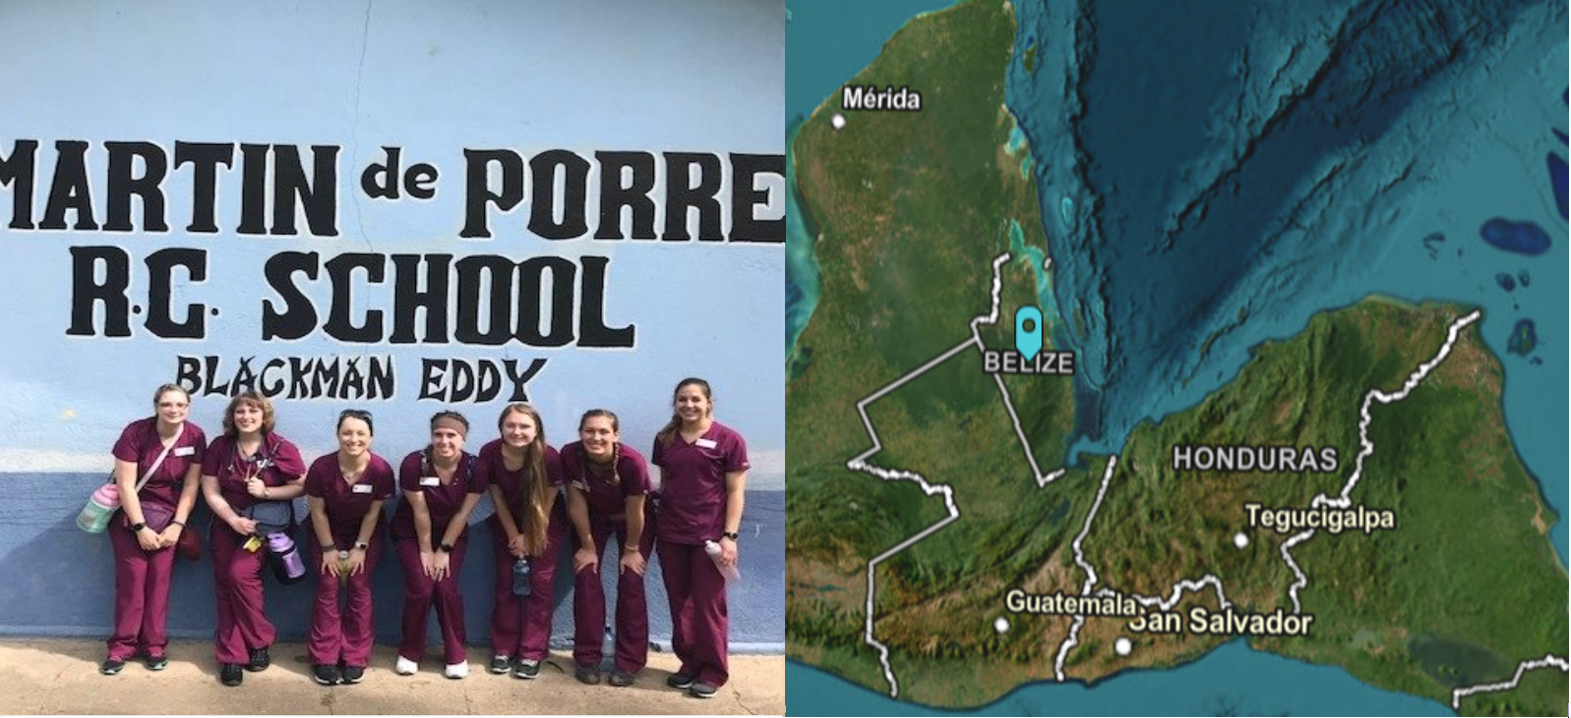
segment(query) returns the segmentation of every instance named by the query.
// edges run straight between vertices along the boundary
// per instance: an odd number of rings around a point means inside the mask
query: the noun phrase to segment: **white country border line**
[[[868,583],[864,630],[864,642],[879,652],[884,675],[890,686],[890,696],[898,699],[898,683],[888,660],[888,648],[876,639],[873,632],[876,579],[876,568],[878,564],[930,535],[959,518],[960,514],[954,500],[952,487],[945,485],[933,486],[917,473],[877,467],[866,462],[867,458],[883,449],[881,442],[867,414],[866,406],[963,351],[975,340],[966,340],[857,402],[856,409],[873,444],[871,448],[847,462],[847,469],[871,474],[885,481],[912,481],[918,484],[927,496],[943,493],[948,513],[946,517],[870,560],[868,566]]]
[[[881,442],[866,410],[868,405],[946,361],[973,345],[983,351],[978,329],[979,324],[996,324],[998,320],[1001,286],[1001,268],[1012,256],[1007,251],[994,258],[990,313],[973,318],[970,324],[971,337],[857,402],[857,411],[872,442],[872,447],[847,462],[847,469],[868,473],[886,481],[912,481],[917,483],[928,497],[943,493],[949,515],[870,560],[868,566],[868,582],[863,641],[879,652],[881,667],[890,686],[890,697],[898,698],[898,682],[888,661],[888,648],[875,638],[873,631],[873,611],[876,592],[876,568],[878,564],[941,529],[961,517],[949,485],[931,485],[918,473],[880,467],[867,463],[867,459],[882,450]],[[1040,488],[1064,475],[1067,471],[1062,468],[1044,476],[1039,469],[1002,380],[995,375],[995,379],[1036,481]]]
[[[1088,575],[1082,589],[1082,596],[1092,595],[1091,590],[1099,580],[1093,566],[1085,559],[1082,545],[1091,528],[1093,520],[1104,498],[1117,463],[1117,456],[1111,456],[1102,482],[1083,528],[1072,544],[1076,562]],[[1156,606],[1165,611],[1176,605],[1185,591],[1200,593],[1207,584],[1213,586],[1217,594],[1220,607],[1225,609],[1232,604],[1226,599],[1222,581],[1212,573],[1198,580],[1185,579],[1174,583],[1171,597],[1165,602],[1158,596],[1128,595],[1144,607]],[[1068,636],[1061,645],[1055,661],[1055,677],[1060,682],[1065,681],[1064,667],[1069,651],[1078,644],[1078,633],[1085,621],[1084,614],[1076,614]],[[1103,588],[1096,595],[1112,595],[1113,589]]]
[[[1452,710],[1459,710],[1461,698],[1478,693],[1514,690],[1527,671],[1550,667],[1557,668],[1563,672],[1571,672],[1571,665],[1566,659],[1558,657],[1552,654],[1546,654],[1545,658],[1534,660],[1527,660],[1520,663],[1511,681],[1489,684],[1482,684],[1454,689],[1452,695]]]
[[[952,488],[946,485],[932,486],[916,473],[887,470],[867,464],[859,459],[848,462],[848,468],[873,474],[887,481],[906,480],[918,482],[927,496],[943,493],[949,515],[870,560],[868,566],[868,585],[864,632],[864,641],[879,652],[881,664],[886,680],[890,683],[890,698],[898,698],[898,683],[888,660],[889,653],[888,648],[874,637],[873,624],[876,568],[878,564],[939,530],[961,517],[954,502]]]
[[[1082,589],[1082,596],[1088,596],[1098,579],[1094,569],[1084,558],[1081,544],[1088,534],[1095,516],[1104,498],[1117,463],[1117,456],[1110,456],[1103,479],[1092,506],[1088,513],[1084,527],[1072,544],[1076,564],[1087,572],[1087,579]],[[1061,645],[1055,661],[1055,676],[1060,683],[1065,680],[1064,667],[1068,653],[1078,642],[1078,633],[1085,620],[1084,615],[1077,614],[1071,627],[1069,634]]]
[[[1434,357],[1419,366],[1407,379],[1400,390],[1390,395],[1373,388],[1367,393],[1360,409],[1359,438],[1361,448],[1355,459],[1355,467],[1337,499],[1328,499],[1324,492],[1316,496],[1311,503],[1311,508],[1326,506],[1345,509],[1351,505],[1350,494],[1361,479],[1365,459],[1376,449],[1366,434],[1372,418],[1370,412],[1372,401],[1388,404],[1403,400],[1448,356],[1459,337],[1461,330],[1481,318],[1481,310],[1476,310],[1454,321],[1449,327],[1447,339]],[[1299,590],[1307,586],[1308,578],[1291,556],[1290,549],[1316,535],[1316,529],[1310,529],[1293,536],[1281,545],[1281,554],[1297,579],[1290,587],[1289,594],[1296,614],[1302,612],[1298,595]]]
[[[993,377],[1035,480],[1040,488],[1044,487],[1066,474],[1066,469],[1061,468],[1047,474],[1043,474],[1038,464],[1001,376],[995,373]],[[974,318],[970,324],[973,341],[979,352],[985,352],[986,348],[980,338],[979,325],[996,325],[999,319],[1002,266],[1010,260],[1012,255],[1005,251],[993,260],[993,275],[991,295],[991,311],[987,314]]]
[[[1159,596],[1147,596],[1131,593],[1126,595],[1145,608],[1156,607],[1163,611],[1169,611],[1178,603],[1184,592],[1202,593],[1207,584],[1213,587],[1218,598],[1219,608],[1226,609],[1233,604],[1226,598],[1223,584],[1215,574],[1208,574],[1198,580],[1184,579],[1173,584],[1171,596],[1165,601]],[[1110,596],[1114,594],[1113,589],[1105,588],[1097,591],[1096,596]]]

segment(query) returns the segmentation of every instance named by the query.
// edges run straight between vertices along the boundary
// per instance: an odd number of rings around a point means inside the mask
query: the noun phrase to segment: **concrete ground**
[[[364,683],[324,687],[313,682],[304,644],[283,642],[272,647],[272,666],[262,673],[247,673],[242,686],[231,688],[219,683],[210,642],[177,641],[169,644],[169,667],[160,672],[149,672],[140,660],[132,661],[116,676],[99,675],[97,668],[104,655],[104,644],[96,639],[0,639],[0,713],[15,714],[745,714],[783,714],[785,710],[784,656],[731,656],[731,679],[712,700],[699,700],[665,686],[665,680],[679,665],[672,654],[654,653],[633,687],[587,686],[573,679],[571,655],[554,652],[534,681],[486,673],[490,655],[483,647],[470,649],[471,676],[460,681],[443,678],[439,659],[427,658],[416,676],[397,676],[392,669],[396,656],[391,646],[377,646]]]

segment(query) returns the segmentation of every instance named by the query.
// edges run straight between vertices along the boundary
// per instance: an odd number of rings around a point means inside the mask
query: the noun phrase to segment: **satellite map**
[[[1567,3],[1494,0],[999,1],[851,4],[791,0],[787,4],[788,181],[786,621],[791,714],[1558,715],[1568,708],[1567,437]]]

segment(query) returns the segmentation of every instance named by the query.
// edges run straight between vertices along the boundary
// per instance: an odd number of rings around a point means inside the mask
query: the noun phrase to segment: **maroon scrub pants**
[[[267,560],[267,549],[265,545],[253,552],[241,547],[247,538],[236,533],[223,522],[215,520],[210,526],[210,543],[214,568],[217,615],[215,634],[215,656],[219,663],[245,664],[249,662],[249,650],[271,647],[275,639],[275,629],[264,613],[261,572]]]
[[[553,511],[548,525],[546,550],[543,555],[531,557],[531,596],[519,597],[512,594],[512,573],[514,558],[507,550],[505,532],[492,526],[495,561],[495,597],[491,633],[494,654],[528,660],[542,660],[546,658],[552,625],[554,582],[561,547],[566,539],[566,518],[559,501],[557,508]]]
[[[626,543],[626,521],[616,521],[592,515],[590,528],[597,553],[601,558],[598,572],[583,570],[575,574],[574,615],[575,630],[574,659],[578,664],[598,666],[602,662],[606,605],[601,573],[608,571],[618,572],[615,636],[615,668],[637,673],[647,662],[648,640],[648,623],[644,576],[620,568],[621,547]],[[647,520],[638,545],[646,560],[650,559],[654,544],[654,525]],[[613,532],[617,537],[619,550],[608,557],[605,551],[609,537]]]
[[[167,639],[166,631],[170,581],[175,554],[173,547],[150,552],[144,551],[134,535],[127,528],[122,516],[112,522],[108,530],[115,558],[116,583],[113,633],[108,642],[107,659],[125,661],[140,652],[156,656],[164,655]]]
[[[448,576],[439,582],[435,582],[425,574],[420,561],[419,544],[416,539],[394,539],[394,548],[404,572],[404,581],[406,591],[401,623],[403,636],[399,650],[400,657],[419,662],[425,653],[426,618],[434,604],[444,647],[444,663],[450,665],[466,662],[463,600],[459,590],[458,580],[466,551],[468,534],[467,530],[458,540],[450,555]]]
[[[347,578],[347,599],[343,610],[339,608],[340,579],[321,571],[321,550],[312,534],[310,555],[317,561],[310,569],[317,572],[316,594],[308,643],[308,650],[312,664],[335,665],[341,660],[347,665],[365,668],[369,665],[374,639],[373,630],[372,577],[383,547],[383,536],[379,533],[372,537],[367,550],[363,570],[358,574]],[[334,536],[338,547],[351,547],[358,536]]]
[[[697,681],[720,687],[728,681],[727,641],[728,620],[724,577],[701,545],[684,545],[663,541],[660,545],[660,565],[670,604],[673,629],[673,651],[682,662],[678,673],[697,677]]]

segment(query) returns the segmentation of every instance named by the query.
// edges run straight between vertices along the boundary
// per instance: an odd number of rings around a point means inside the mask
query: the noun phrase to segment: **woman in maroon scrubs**
[[[689,378],[678,383],[674,399],[674,417],[656,436],[651,462],[662,468],[658,525],[662,574],[669,598],[673,627],[673,651],[681,661],[680,669],[668,679],[668,685],[688,691],[697,698],[711,698],[727,680],[727,612],[724,576],[705,550],[705,541],[716,541],[720,548],[719,563],[728,567],[736,566],[748,460],[745,442],[738,433],[713,419],[710,387],[703,379]]]
[[[190,401],[188,393],[178,385],[166,384],[156,389],[154,401],[155,415],[127,425],[112,449],[115,460],[114,478],[122,498],[122,510],[108,531],[115,557],[116,585],[113,632],[100,671],[108,676],[120,673],[126,661],[139,653],[145,656],[147,668],[154,671],[166,668],[167,621],[169,588],[176,544],[195,503],[206,442],[203,430],[186,420]],[[135,488],[157,463],[140,492]]]
[[[404,570],[406,591],[402,622],[402,639],[395,671],[402,675],[414,675],[425,650],[426,617],[434,603],[444,645],[445,676],[458,680],[469,675],[464,642],[464,609],[458,583],[467,544],[467,520],[485,487],[485,476],[477,470],[478,458],[461,450],[469,427],[467,420],[458,412],[444,411],[432,416],[430,446],[405,457],[400,466],[400,485],[405,500],[399,503],[390,530],[397,556]]]
[[[580,441],[565,445],[561,452],[563,477],[568,486],[568,512],[579,543],[574,555],[575,585],[574,609],[576,678],[589,685],[600,682],[606,602],[598,564],[612,533],[617,536],[621,559],[616,565],[618,573],[614,668],[609,681],[614,687],[630,686],[647,661],[648,627],[644,580],[647,557],[653,549],[654,531],[645,529],[645,497],[652,489],[645,459],[633,449],[620,444],[617,417],[609,411],[598,409],[584,413],[579,428]]]
[[[489,520],[494,545],[495,567],[495,598],[491,632],[494,654],[489,671],[499,674],[511,671],[515,678],[530,679],[538,677],[540,661],[547,656],[553,607],[554,578],[558,553],[566,534],[567,519],[562,502],[557,501],[562,480],[559,453],[546,442],[540,415],[527,403],[514,403],[505,407],[498,421],[500,438],[487,443],[478,453],[496,512]],[[530,596],[520,597],[513,594],[513,569],[519,560],[529,561]]]
[[[225,434],[213,442],[202,463],[202,491],[215,517],[210,529],[217,607],[215,655],[220,667],[220,679],[227,686],[237,686],[243,681],[242,669],[261,672],[270,665],[269,649],[277,633],[264,611],[261,571],[267,559],[267,546],[248,551],[243,545],[258,532],[257,522],[242,513],[261,501],[290,501],[302,494],[306,468],[296,445],[274,432],[276,421],[271,401],[257,392],[240,392],[229,402],[223,421]]]
[[[317,458],[307,474],[305,489],[310,507],[313,547],[320,557],[315,600],[308,646],[315,681],[324,685],[361,682],[369,662],[373,643],[371,578],[382,549],[383,503],[393,495],[395,481],[392,467],[381,457],[371,452],[373,425],[370,412],[352,409],[340,413],[337,429],[339,451]],[[347,585],[347,606],[339,611],[340,581]]]

